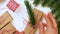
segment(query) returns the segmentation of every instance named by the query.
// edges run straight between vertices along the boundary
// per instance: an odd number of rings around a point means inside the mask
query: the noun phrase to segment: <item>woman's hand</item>
[[[24,34],[23,30],[22,32],[16,31],[15,34]]]
[[[39,34],[58,34],[58,32],[57,23],[55,19],[51,13],[50,13],[46,16],[44,13],[43,16],[46,20],[47,24],[45,24],[45,25],[41,22],[40,21],[40,26],[39,27],[40,31]],[[46,25],[47,29],[48,30],[44,31],[44,26]]]

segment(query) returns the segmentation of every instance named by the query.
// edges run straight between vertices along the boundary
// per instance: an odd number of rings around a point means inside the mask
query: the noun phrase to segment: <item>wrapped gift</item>
[[[25,30],[24,29],[25,34],[34,34],[36,30],[38,25],[39,25],[39,21],[41,20],[42,16],[42,12],[38,10],[37,10],[35,7],[33,11],[35,18],[36,24],[35,25],[37,26],[34,26],[36,28],[33,28],[32,24],[31,26],[30,24],[26,25]]]
[[[4,28],[0,30],[0,34],[13,34],[16,30],[10,22],[9,24],[7,24]]]
[[[1,17],[0,15],[0,31],[3,27],[4,26],[13,20],[12,19],[12,18],[10,14],[6,11]]]
[[[19,6],[20,5],[13,0],[10,0],[8,4],[7,3],[7,7],[13,11],[14,13],[15,11]]]

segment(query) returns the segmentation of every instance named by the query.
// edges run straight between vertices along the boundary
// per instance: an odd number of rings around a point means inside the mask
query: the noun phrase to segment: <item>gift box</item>
[[[13,0],[10,0],[8,4],[7,3],[7,7],[13,11],[14,13],[15,11],[19,6],[19,4]]]
[[[34,27],[31,24],[26,25],[24,32],[25,32],[25,34],[35,34],[35,31],[36,31],[39,25],[39,22],[41,19],[42,18],[42,15],[43,13],[40,10],[38,10],[36,8],[34,8],[33,13],[34,13],[35,21],[36,21],[36,24],[34,25]],[[34,28],[34,27],[36,27]]]
[[[0,30],[0,34],[13,34],[16,30],[12,24],[11,25],[11,21],[10,23],[6,25],[3,29]]]
[[[10,14],[6,11],[1,17],[0,15],[0,31],[3,27],[4,26],[13,20],[12,19],[12,18]]]

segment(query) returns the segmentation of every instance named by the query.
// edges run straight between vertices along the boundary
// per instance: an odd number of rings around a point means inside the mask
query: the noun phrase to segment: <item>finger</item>
[[[47,17],[44,13],[43,16],[46,20],[47,24],[47,28],[52,28],[53,26],[53,25],[49,18],[48,19],[48,15]]]
[[[39,34],[43,34],[44,32],[44,27],[42,22],[40,22],[39,25]]]
[[[48,15],[48,16],[52,22],[55,28],[57,28],[57,24],[56,20],[50,12]]]
[[[15,34],[24,34],[23,30],[22,32],[16,31]]]
[[[18,30],[17,32],[16,30],[15,34],[19,34]]]
[[[24,34],[24,31],[23,31],[18,34]]]

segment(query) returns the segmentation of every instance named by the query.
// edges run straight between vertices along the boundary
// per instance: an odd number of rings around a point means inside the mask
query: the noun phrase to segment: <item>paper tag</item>
[[[12,21],[12,18],[8,12],[6,12],[1,16],[0,17],[0,29],[6,24]]]
[[[16,31],[16,30],[10,22],[9,24],[5,26],[1,31],[0,29],[0,34],[11,34]]]
[[[18,8],[19,4],[17,3],[13,0],[14,1],[10,0],[8,4],[7,3],[7,7],[13,11],[14,13],[17,8]]]

